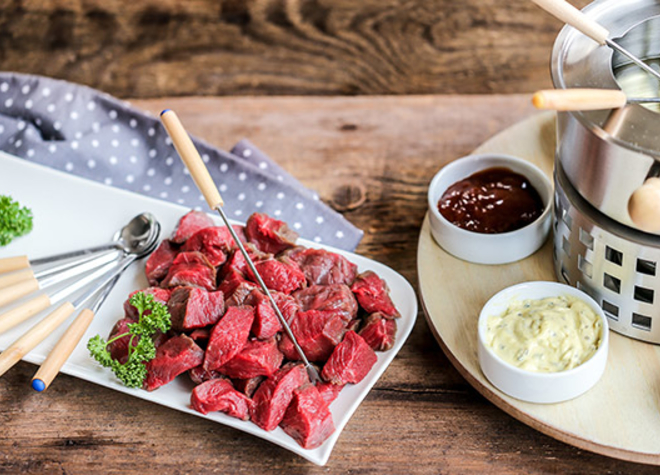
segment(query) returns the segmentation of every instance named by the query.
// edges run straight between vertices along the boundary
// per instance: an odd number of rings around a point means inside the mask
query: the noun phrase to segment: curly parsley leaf
[[[110,352],[107,349],[107,342],[98,335],[90,339],[87,345],[88,350],[94,359],[100,364],[105,367],[109,367],[111,365],[112,359]]]
[[[21,207],[19,203],[6,195],[0,195],[0,246],[4,246],[10,243],[14,238],[22,236],[30,232],[33,227],[33,216],[31,210],[26,207]]]
[[[138,311],[138,321],[127,325],[128,332],[118,335],[107,341],[97,335],[89,340],[87,347],[92,357],[104,367],[110,368],[126,387],[141,387],[147,374],[146,364],[156,356],[156,350],[153,337],[158,331],[165,333],[171,328],[171,317],[165,305],[155,301],[153,295],[137,292],[129,301]],[[125,337],[130,337],[128,347],[128,356],[124,364],[113,358],[108,349],[108,344]]]

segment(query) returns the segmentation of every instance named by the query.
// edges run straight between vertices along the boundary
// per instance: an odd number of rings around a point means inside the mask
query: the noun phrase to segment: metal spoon
[[[154,235],[160,235],[160,225],[152,214],[146,212],[138,215],[114,234],[112,241],[106,244],[31,260],[24,256],[0,259],[0,273],[8,272],[29,267],[42,267],[62,261],[67,261],[57,266],[48,268],[40,271],[40,276],[57,273],[96,258],[99,254],[120,251],[124,253],[129,253],[141,246],[143,242],[152,240]]]
[[[131,239],[124,241],[128,244],[122,248],[122,255],[119,261],[115,260],[104,265],[93,272],[75,281],[70,285],[49,295],[43,294],[20,305],[0,315],[0,334],[24,321],[50,306],[56,303],[67,299],[76,292],[110,272],[121,272],[134,261],[149,254],[157,247],[160,235],[161,226],[152,215],[145,213],[149,218],[143,221],[144,225],[132,229],[146,238]],[[0,290],[0,297],[5,293],[15,290],[19,284]],[[19,296],[10,301],[17,300]],[[124,237],[129,237],[128,233]]]
[[[127,224],[115,233],[112,241],[103,245],[60,254],[30,261],[25,256],[21,263],[28,266],[32,266],[33,270],[27,269],[0,277],[0,307],[32,292],[59,284],[69,279],[99,267],[109,262],[115,261],[123,255],[141,251],[147,244],[152,243],[159,237],[161,226],[151,213],[143,213],[136,216]],[[4,264],[18,263],[17,258],[0,259],[0,272],[18,269],[21,267],[11,267]],[[40,271],[34,267],[41,267]]]

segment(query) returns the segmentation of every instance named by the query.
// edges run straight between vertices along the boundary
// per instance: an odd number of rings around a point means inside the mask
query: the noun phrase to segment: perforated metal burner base
[[[610,328],[618,333],[647,342],[660,344],[660,237],[644,233],[627,227],[607,217],[595,209],[574,190],[557,160],[555,168],[554,233],[554,250],[553,254],[556,274],[559,280],[583,290],[601,305],[609,321]]]

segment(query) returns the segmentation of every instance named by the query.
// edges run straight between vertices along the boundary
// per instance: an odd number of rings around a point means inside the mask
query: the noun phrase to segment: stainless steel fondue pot
[[[649,342],[660,343],[660,235],[641,231],[632,221],[628,212],[628,203],[632,194],[650,177],[660,176],[660,115],[657,105],[630,104],[620,109],[599,111],[558,112],[555,179],[554,261],[558,278],[587,292],[602,306],[614,331]],[[559,34],[554,46],[551,66],[554,85],[557,89],[580,88],[623,89],[629,95],[652,97],[660,93],[660,82],[631,64],[628,59],[595,42],[573,28],[565,27]],[[582,11],[609,30],[621,45],[648,62],[657,70],[660,66],[660,0],[598,0]]]
[[[598,111],[584,111],[558,114],[558,158],[571,184],[597,209],[621,223],[634,227],[627,210],[628,201],[633,192],[641,186],[648,177],[660,175],[660,167],[655,163],[660,157],[660,114],[639,104],[631,104],[621,109]],[[660,83],[633,65],[624,57],[598,44],[573,28],[564,28],[556,40],[552,56],[552,78],[556,88],[594,88],[621,89],[614,72],[619,72],[619,81],[637,90],[643,95],[656,95],[660,89]],[[621,44],[644,59],[660,57],[660,1],[648,0],[607,0],[593,2],[583,12],[610,30],[611,34],[618,37]]]

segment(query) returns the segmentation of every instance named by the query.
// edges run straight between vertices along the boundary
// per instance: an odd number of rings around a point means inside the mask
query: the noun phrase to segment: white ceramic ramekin
[[[441,169],[432,180],[428,192],[428,201],[431,232],[436,242],[449,253],[463,260],[481,264],[502,264],[517,261],[530,255],[540,248],[545,241],[550,230],[553,189],[550,181],[540,169],[526,160],[511,156],[498,154],[485,154],[481,155],[471,155],[455,160]],[[524,227],[514,231],[496,234],[477,233],[459,228],[441,215],[438,209],[438,202],[448,188],[455,183],[479,171],[493,167],[505,167],[526,177],[539,194],[545,207],[541,216],[533,222]]]
[[[536,403],[556,403],[572,399],[584,393],[596,384],[604,372],[607,360],[609,341],[609,332],[607,320],[600,306],[588,295],[577,289],[560,283],[536,281],[519,284],[505,289],[492,297],[482,309],[478,323],[478,358],[483,373],[492,384],[506,394],[520,400]],[[575,368],[561,372],[547,373],[534,372],[518,368],[497,356],[486,344],[486,335],[487,319],[493,315],[499,315],[506,311],[512,301],[531,299],[538,299],[562,295],[574,296],[588,304],[600,318],[602,326],[602,333],[599,347],[591,358]]]

